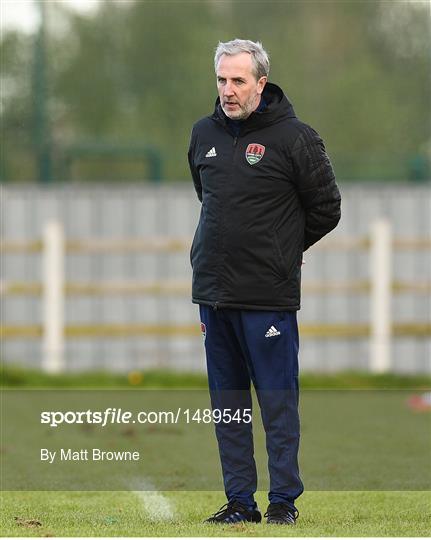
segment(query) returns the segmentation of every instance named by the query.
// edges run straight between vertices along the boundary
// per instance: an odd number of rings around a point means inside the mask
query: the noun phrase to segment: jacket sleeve
[[[316,131],[308,126],[304,125],[292,149],[292,155],[299,198],[305,213],[304,251],[314,244],[337,226],[341,216],[341,196],[335,180],[335,175],[329,159],[326,153],[324,143]]]
[[[199,174],[194,164],[194,152],[196,141],[194,130],[192,132],[188,153],[188,160],[191,173],[194,185],[199,201],[202,202],[202,186]]]

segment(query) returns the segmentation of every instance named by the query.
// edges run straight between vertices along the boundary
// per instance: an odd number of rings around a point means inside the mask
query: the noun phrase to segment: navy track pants
[[[299,397],[298,378],[298,354],[299,344],[296,312],[278,312],[225,309],[214,310],[211,306],[200,305],[201,326],[204,333],[209,387],[212,409],[228,410],[252,409],[251,380],[255,388],[260,407],[262,420],[266,435],[270,489],[268,497],[271,503],[286,502],[295,510],[294,501],[303,491],[298,465],[299,427],[298,401]],[[254,456],[252,424],[248,422],[215,423],[215,428],[222,468],[225,491],[228,500],[236,500],[251,507],[254,503],[254,494],[257,489],[257,474]]]

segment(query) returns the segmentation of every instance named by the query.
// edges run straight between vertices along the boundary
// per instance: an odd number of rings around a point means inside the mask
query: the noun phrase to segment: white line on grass
[[[172,503],[164,496],[160,493],[148,482],[144,480],[140,480],[133,483],[135,490],[131,491],[139,498],[143,505],[143,512],[153,521],[169,521],[173,520],[175,513]]]

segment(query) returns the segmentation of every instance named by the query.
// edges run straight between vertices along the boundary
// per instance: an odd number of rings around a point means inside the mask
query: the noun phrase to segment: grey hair
[[[253,68],[253,72],[257,80],[264,76],[268,76],[270,68],[269,56],[263,47],[261,42],[254,42],[250,40],[236,39],[228,42],[219,42],[215,52],[214,63],[215,70],[217,71],[217,67],[221,56],[225,54],[229,56],[233,56],[245,52],[250,54],[252,58]]]

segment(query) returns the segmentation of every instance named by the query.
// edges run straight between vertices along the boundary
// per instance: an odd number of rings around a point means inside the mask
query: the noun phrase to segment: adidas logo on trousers
[[[273,326],[271,326],[267,332],[266,331],[265,337],[270,338],[268,337],[272,337],[280,335],[280,331],[279,331]]]

